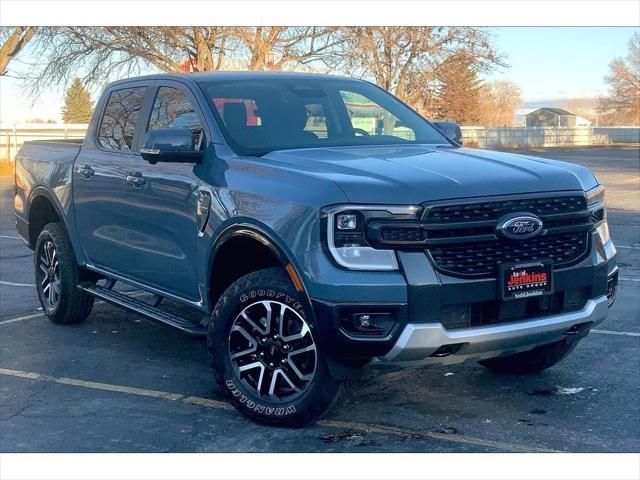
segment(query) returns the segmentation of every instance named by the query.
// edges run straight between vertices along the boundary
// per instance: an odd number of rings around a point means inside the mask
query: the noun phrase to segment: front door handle
[[[77,171],[78,173],[88,179],[89,178],[95,174],[95,172],[93,168],[89,165],[85,165],[83,166],[78,168]]]
[[[137,188],[141,188],[145,183],[146,185],[146,180],[143,176],[141,172],[128,172],[125,177],[125,181],[130,184]]]

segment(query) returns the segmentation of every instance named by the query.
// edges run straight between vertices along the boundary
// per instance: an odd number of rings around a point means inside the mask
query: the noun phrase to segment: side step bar
[[[207,328],[171,314],[137,299],[98,285],[80,285],[79,288],[85,292],[97,298],[150,319],[178,329],[188,334],[195,336],[206,336],[207,332]]]

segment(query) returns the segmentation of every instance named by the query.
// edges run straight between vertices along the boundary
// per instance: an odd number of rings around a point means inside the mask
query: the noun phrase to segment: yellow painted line
[[[482,446],[503,451],[523,453],[561,453],[560,451],[535,447],[525,446],[516,444],[465,436],[458,434],[450,434],[427,431],[425,432],[401,428],[345,421],[322,420],[315,423],[321,426],[344,429],[361,430],[390,435],[396,435],[404,437],[412,436],[423,437],[455,443],[468,444],[478,446]]]
[[[174,393],[124,386],[87,381],[62,377],[60,378],[54,378],[53,381],[60,384],[71,385],[88,388],[109,391],[129,394],[134,395],[173,400],[183,399],[184,395]]]
[[[124,386],[102,383],[81,380],[63,377],[56,377],[30,372],[0,368],[0,375],[11,376],[55,383],[75,386],[93,389],[109,391],[134,395],[173,400],[183,399],[184,395],[174,393]]]
[[[225,402],[199,397],[191,396],[183,399],[183,402],[189,404],[203,406],[209,408],[228,410],[235,410],[233,406]]]
[[[520,452],[557,453],[558,451],[472,437],[456,434],[447,434],[429,431],[422,431],[364,423],[332,420],[323,420],[316,422],[317,426],[347,430],[353,430],[405,437],[429,438],[447,442],[480,446],[507,452]],[[182,394],[88,381],[64,377],[56,377],[30,372],[0,368],[0,375],[50,382],[61,384],[146,397],[166,399],[175,401],[179,400],[186,404],[201,406],[208,408],[224,410],[235,410],[232,406],[225,402],[194,396],[186,396]]]

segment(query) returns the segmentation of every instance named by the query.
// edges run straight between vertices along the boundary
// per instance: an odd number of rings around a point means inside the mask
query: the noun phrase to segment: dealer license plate
[[[509,263],[500,265],[500,281],[501,296],[503,300],[513,300],[552,294],[553,292],[553,264],[552,260],[537,261],[518,263]]]

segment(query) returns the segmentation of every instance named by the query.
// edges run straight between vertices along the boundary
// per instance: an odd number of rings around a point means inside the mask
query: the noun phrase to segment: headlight
[[[422,210],[421,206],[381,206],[359,205],[343,205],[326,208],[323,212],[326,228],[326,242],[328,249],[336,263],[343,267],[354,270],[383,271],[398,270],[398,265],[394,250],[373,248],[368,240],[366,230],[368,222],[373,219],[388,221],[400,221],[415,220],[419,218]]]

